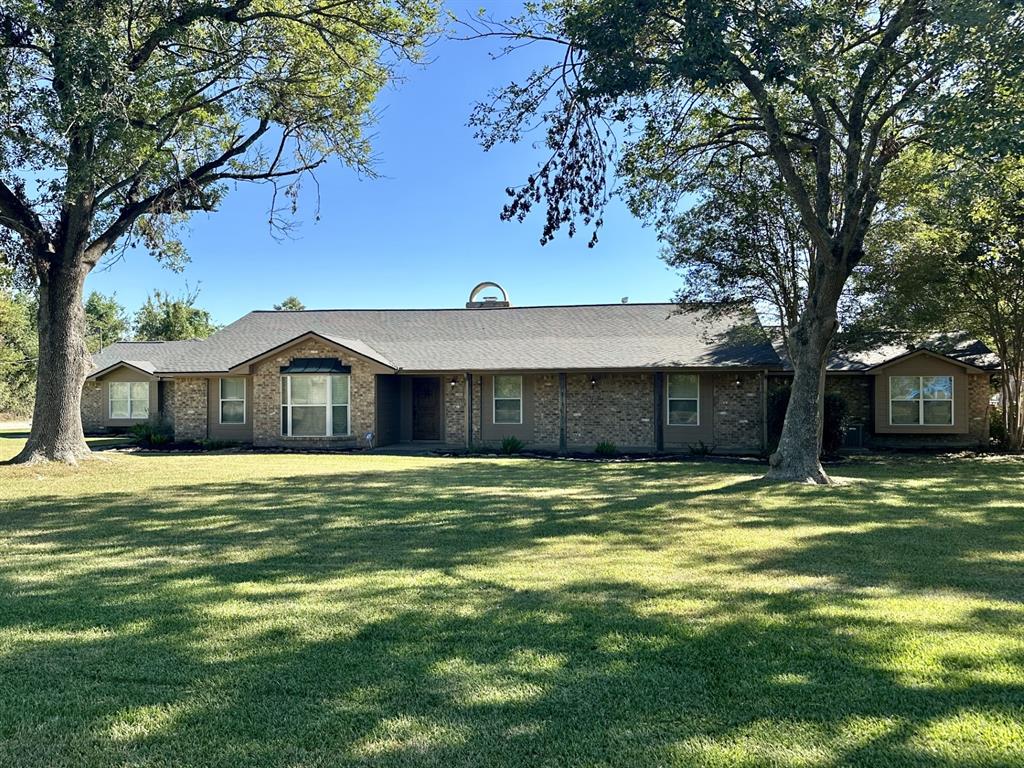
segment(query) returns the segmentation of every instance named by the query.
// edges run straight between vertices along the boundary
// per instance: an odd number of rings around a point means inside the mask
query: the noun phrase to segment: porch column
[[[559,374],[559,452],[564,453],[567,451],[567,374],[563,372]]]
[[[473,378],[471,373],[467,372],[465,375],[466,397],[466,446],[467,450],[472,450],[473,446]]]
[[[655,449],[659,452],[664,451],[664,403],[663,401],[665,388],[663,371],[654,373],[654,391],[653,395],[654,413],[655,443]]]

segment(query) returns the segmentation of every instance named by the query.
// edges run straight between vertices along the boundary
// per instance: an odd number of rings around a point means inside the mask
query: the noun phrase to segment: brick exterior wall
[[[163,410],[161,416],[163,421],[173,429],[175,425],[174,396],[175,383],[173,379],[168,379],[157,385],[163,387]]]
[[[207,392],[208,380],[204,378],[177,378],[173,388],[174,438],[178,442],[205,440],[207,436],[207,423],[208,413]]]
[[[375,430],[375,412],[376,390],[375,369],[370,362],[351,354],[341,353],[336,349],[315,340],[308,340],[255,364],[252,369],[253,422],[253,439],[256,446],[280,446],[300,448],[366,446],[364,435]],[[285,437],[281,433],[280,367],[288,365],[294,358],[334,357],[351,366],[350,393],[350,437]]]
[[[990,438],[990,402],[992,391],[990,374],[969,374],[968,401],[969,435],[981,445],[987,446]]]
[[[104,404],[101,384],[97,381],[86,381],[83,388],[81,404],[81,413],[83,425],[83,429],[87,434],[100,432],[104,431]]]
[[[712,375],[714,399],[714,447],[717,452],[759,452],[762,447],[763,421],[762,390],[762,376],[758,373],[717,373]]]
[[[446,443],[455,448],[465,447],[466,441],[466,382],[465,375],[451,375],[441,377],[441,384],[443,392],[444,432],[443,438]],[[454,378],[456,383],[453,387],[451,382]]]
[[[559,374],[545,374],[535,377],[534,382],[534,407],[533,444],[552,449],[558,449],[560,436]]]
[[[654,450],[655,442],[653,374],[613,373],[593,375],[572,373],[567,375],[567,441],[569,450],[590,451],[601,441],[613,442],[620,450]],[[558,425],[556,416],[554,425],[556,446]],[[591,385],[591,378],[596,378],[596,386]],[[557,376],[554,392],[557,399]]]

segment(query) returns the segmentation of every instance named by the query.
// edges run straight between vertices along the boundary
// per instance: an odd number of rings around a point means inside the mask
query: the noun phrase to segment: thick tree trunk
[[[817,275],[820,290],[817,295],[811,294],[799,323],[790,333],[789,346],[794,372],[791,394],[778,447],[769,460],[768,480],[812,484],[828,484],[832,482],[820,462],[822,438],[824,390],[827,361],[833,338],[838,328],[837,307],[845,279],[838,270],[821,268]]]
[[[81,414],[81,395],[88,368],[88,357],[85,340],[85,317],[83,303],[84,280],[89,270],[78,257],[53,262],[39,276],[39,296],[38,317],[39,353],[36,394],[31,431],[25,447],[12,463],[30,463],[42,461],[57,461],[72,464],[89,456],[90,450],[84,438]]]

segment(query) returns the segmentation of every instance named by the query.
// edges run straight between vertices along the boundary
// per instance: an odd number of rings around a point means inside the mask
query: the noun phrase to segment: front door
[[[412,378],[412,440],[440,440],[441,405],[440,400],[441,384],[439,378],[418,378]]]

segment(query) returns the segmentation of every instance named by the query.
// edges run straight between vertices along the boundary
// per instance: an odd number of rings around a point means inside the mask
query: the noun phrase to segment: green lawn
[[[760,467],[705,463],[585,463],[322,455],[107,455],[78,468],[0,466],[0,766],[468,766],[1024,766],[1024,462],[1003,459],[865,459],[836,469],[842,488],[766,487],[756,480]],[[0,461],[15,454],[21,439],[0,436]]]

